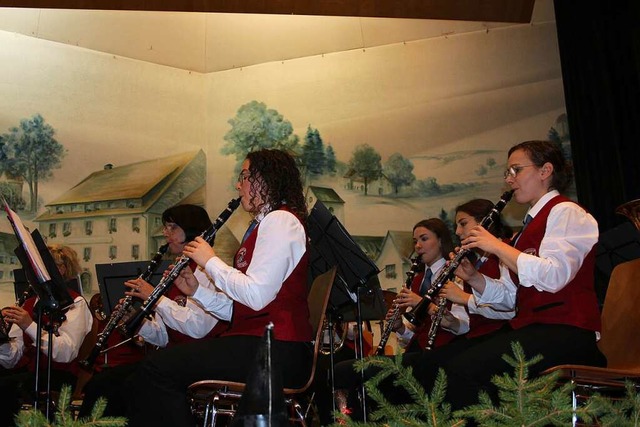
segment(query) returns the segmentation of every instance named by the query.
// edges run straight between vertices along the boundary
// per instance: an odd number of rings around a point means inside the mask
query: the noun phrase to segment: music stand
[[[114,308],[125,295],[124,292],[127,289],[123,282],[137,278],[148,269],[149,261],[134,261],[128,262],[96,264],[95,267],[99,290],[102,298],[104,312],[107,317],[109,317]],[[164,272],[174,260],[164,260],[159,264],[157,268],[151,276],[148,282],[154,286],[159,282],[162,277]]]
[[[64,281],[42,237],[37,229],[30,234],[18,216],[9,207],[5,199],[3,201],[5,210],[20,245],[14,251],[23,266],[27,280],[38,297],[38,301],[33,309],[37,312],[36,356],[34,396],[34,409],[38,408],[41,353],[42,328],[45,327],[49,335],[47,369],[47,386],[45,394],[46,405],[45,416],[50,419],[51,396],[50,396],[53,336],[59,326],[66,318],[64,312],[74,301],[64,285]],[[49,322],[47,326],[43,325],[43,317],[46,313]]]
[[[336,217],[320,201],[316,201],[308,217],[307,226],[310,242],[309,272],[312,280],[318,275],[337,265],[336,279],[330,297],[327,319],[331,332],[334,318],[343,321],[356,321],[358,329],[358,341],[356,357],[362,359],[364,355],[362,320],[378,320],[384,317],[387,309],[377,276],[380,271],[374,262],[366,256]],[[363,413],[366,421],[366,410],[364,380],[361,388]],[[330,370],[332,389],[334,394],[333,350],[331,351]],[[330,332],[330,348],[333,349],[333,334]],[[364,370],[360,373],[364,379]]]

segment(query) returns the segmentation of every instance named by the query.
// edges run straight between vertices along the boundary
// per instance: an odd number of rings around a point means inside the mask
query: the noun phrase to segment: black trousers
[[[36,399],[35,396],[35,373],[23,368],[13,370],[6,370],[0,377],[0,393],[4,396],[0,401],[0,426],[7,426],[14,425],[13,419],[19,412],[22,403],[34,403]],[[73,388],[76,384],[77,379],[74,375],[67,371],[51,369],[51,378],[50,391],[55,392],[59,392],[64,385],[69,385]],[[40,380],[38,388],[40,393],[46,392],[47,388],[46,376],[46,368],[40,375]],[[45,402],[39,400],[38,408],[45,410]]]
[[[334,422],[333,413],[333,391],[331,379],[331,355],[321,354],[318,359],[314,376],[314,382],[312,385],[312,392],[315,392],[314,399],[318,413],[320,425],[328,425]],[[353,349],[345,345],[339,350],[333,354],[333,361],[334,365],[342,361],[351,360],[355,359],[356,355]]]
[[[432,389],[438,369],[443,368],[447,376],[447,400],[455,411],[478,402],[478,395],[481,390],[488,392],[495,402],[497,398],[497,390],[491,381],[493,376],[505,373],[513,375],[513,368],[501,357],[505,354],[512,355],[512,343],[519,342],[523,349],[527,360],[539,354],[543,356],[542,360],[529,368],[529,376],[534,377],[550,367],[562,364],[582,364],[594,366],[606,366],[606,360],[597,347],[595,332],[566,325],[534,324],[514,331],[507,325],[498,331],[472,339],[458,340],[436,349],[415,354],[407,354],[403,360],[414,369],[414,374],[428,393]]]
[[[81,408],[79,412],[79,417],[86,417],[90,415],[98,398],[102,397],[107,400],[107,405],[105,409],[104,416],[122,417],[127,415],[127,411],[129,395],[124,385],[127,380],[135,371],[141,362],[136,362],[132,363],[119,365],[95,373],[83,389],[84,396]]]
[[[247,374],[256,363],[256,355],[263,338],[252,336],[227,336],[188,343],[151,354],[127,380],[125,387],[130,396],[128,412],[129,426],[179,427],[195,425],[186,396],[188,386],[196,381],[210,379],[243,382],[247,381]],[[312,360],[312,348],[309,343],[274,341],[272,348],[272,368],[281,374],[283,387],[301,387],[309,380]]]

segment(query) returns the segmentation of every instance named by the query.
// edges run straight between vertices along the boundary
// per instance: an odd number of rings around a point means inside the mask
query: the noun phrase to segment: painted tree
[[[325,149],[325,151],[326,171],[330,174],[334,175],[337,171],[337,159],[335,153],[332,146],[331,145],[327,145]]]
[[[416,177],[412,172],[414,168],[413,164],[410,160],[405,158],[400,153],[394,153],[388,159],[383,168],[384,175],[390,182],[393,186],[395,194],[398,194],[399,188],[402,186],[410,185],[415,181]]]
[[[378,179],[382,176],[382,171],[381,156],[372,147],[367,144],[363,144],[356,147],[350,160],[349,165],[354,175],[361,177],[364,182],[364,194],[368,195],[368,185],[370,181]]]
[[[38,186],[40,182],[48,180],[53,174],[52,170],[61,167],[61,160],[66,153],[64,147],[54,138],[55,130],[44,119],[40,114],[35,114],[31,119],[22,119],[19,126],[11,128],[9,133],[3,136],[6,157],[5,162],[5,172],[15,177],[21,177],[27,182],[30,195],[30,210],[36,212],[38,208],[37,204],[38,198]]]
[[[306,132],[302,149],[302,163],[306,166],[306,170],[309,175],[314,176],[320,175],[325,172],[325,168],[326,162],[323,142],[318,130],[308,126],[307,132]]]
[[[299,153],[299,138],[293,134],[293,128],[290,122],[274,109],[268,109],[265,104],[254,100],[241,106],[238,110],[235,117],[228,121],[232,128],[224,135],[225,144],[220,151],[225,155],[235,155],[236,160],[240,162],[245,158],[247,153],[253,151],[265,148],[281,149]]]

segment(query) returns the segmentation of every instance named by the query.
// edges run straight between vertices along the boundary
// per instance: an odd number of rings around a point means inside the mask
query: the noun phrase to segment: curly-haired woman
[[[282,150],[264,149],[249,153],[243,163],[236,187],[241,198],[242,207],[253,216],[255,226],[249,229],[234,258],[234,266],[229,266],[217,256],[215,250],[200,236],[185,246],[184,253],[204,269],[222,293],[200,285],[189,269],[184,269],[175,284],[218,318],[231,321],[229,329],[220,337],[162,351],[150,357],[132,380],[131,406],[129,418],[131,426],[194,426],[186,396],[188,385],[203,378],[245,382],[247,373],[255,362],[255,357],[266,325],[270,322],[274,325],[274,341],[272,345],[272,367],[282,372],[284,387],[298,387],[303,385],[309,377],[312,358],[312,333],[307,302],[307,241],[305,225],[307,214],[299,171],[292,156]]]

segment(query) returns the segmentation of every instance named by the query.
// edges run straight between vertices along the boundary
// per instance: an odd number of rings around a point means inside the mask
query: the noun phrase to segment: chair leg
[[[288,399],[287,406],[289,407],[290,417],[290,422],[294,422],[299,423],[302,427],[306,427],[306,421],[304,412],[300,404],[294,399]]]
[[[577,423],[577,399],[576,384],[574,379],[571,380],[572,388],[572,411],[573,409],[572,418],[572,427],[576,427]]]

